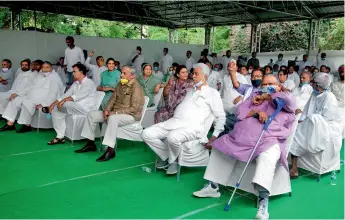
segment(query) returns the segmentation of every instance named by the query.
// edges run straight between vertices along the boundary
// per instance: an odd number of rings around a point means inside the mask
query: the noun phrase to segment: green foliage
[[[51,32],[63,34],[93,36],[115,38],[140,39],[141,27],[140,25],[111,21],[55,14],[36,12],[36,29],[39,31]],[[309,25],[308,21],[302,21],[298,22],[281,22],[277,23],[261,24],[261,52],[284,51],[303,49],[307,49],[308,45],[308,37]],[[223,26],[215,27],[215,31],[214,36],[211,30],[211,38],[210,47],[212,51],[218,52],[223,52],[229,49],[238,53],[246,53],[250,52],[250,27],[242,26]],[[321,20],[318,33],[318,45],[323,50],[339,50],[344,49],[344,18],[339,19]],[[204,44],[205,32],[205,28],[191,28],[187,29],[178,29],[174,31],[173,43],[190,44]],[[168,29],[163,27],[143,26],[143,38],[164,42],[168,42]],[[11,16],[9,8],[0,8],[0,28],[5,29],[9,29],[11,25]],[[22,11],[22,27],[31,29],[35,28],[34,11]]]

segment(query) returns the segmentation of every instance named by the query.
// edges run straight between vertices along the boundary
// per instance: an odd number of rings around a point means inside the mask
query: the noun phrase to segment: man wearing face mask
[[[296,87],[300,85],[300,77],[297,73],[296,71],[295,73],[294,67],[293,65],[289,65],[288,70],[288,79],[291,80],[295,83]]]
[[[315,67],[319,68],[323,65],[325,65],[327,68],[329,65],[329,63],[327,59],[326,58],[326,53],[321,53],[321,57],[320,54],[321,50],[320,48],[316,56],[317,64],[317,66]]]
[[[186,57],[187,57],[185,66],[187,67],[187,71],[190,72],[191,69],[195,63],[196,63],[194,59],[191,55],[192,55],[192,52],[188,50],[186,53]]]
[[[144,56],[142,54],[142,48],[139,46],[137,46],[136,49],[136,53],[132,59],[131,60],[132,64],[133,64],[137,74],[140,74],[141,73],[141,69],[142,65],[144,62]]]
[[[142,138],[157,155],[159,158],[155,166],[158,169],[163,169],[168,168],[166,172],[169,175],[177,174],[178,170],[177,161],[181,151],[181,145],[186,142],[197,140],[203,143],[211,142],[217,138],[220,133],[224,130],[225,114],[220,96],[218,91],[212,88],[207,85],[207,78],[210,71],[207,65],[199,63],[193,66],[193,73],[194,89],[189,90],[181,103],[176,107],[173,117],[166,121],[156,124],[145,129],[142,134]],[[202,136],[204,129],[206,119],[212,115],[215,116],[215,122],[214,131],[212,136],[209,141],[206,136]],[[199,146],[203,148],[193,148],[193,153],[196,153],[204,151],[203,146]]]
[[[20,111],[20,115],[17,123],[23,125],[16,133],[22,133],[27,132],[32,130],[30,125],[32,117],[36,110],[41,110],[43,107],[48,105],[58,97],[64,92],[64,86],[58,74],[52,69],[52,64],[47,61],[45,61],[42,66],[42,70],[39,73],[34,80],[33,84],[24,97],[16,93],[10,97],[11,101],[10,100],[4,112],[3,117],[8,120],[7,124],[2,128],[0,129],[1,131],[10,130],[15,130],[14,122],[19,111]],[[21,76],[19,74],[18,78]]]
[[[84,125],[81,135],[88,140],[84,147],[74,152],[79,153],[85,153],[90,151],[94,151],[98,150],[94,141],[96,128],[98,124],[103,122],[107,123],[107,127],[102,144],[108,147],[107,148],[103,155],[96,160],[99,162],[108,161],[116,156],[116,141],[118,128],[128,124],[132,124],[141,119],[142,115],[142,110],[144,103],[144,91],[138,82],[135,77],[135,69],[125,65],[122,69],[120,82],[112,96],[109,100],[104,111],[90,111],[87,116],[87,119]]]
[[[101,76],[102,72],[106,71],[108,67],[104,66],[104,60],[103,56],[97,56],[96,59],[96,65],[90,63],[91,59],[94,55],[94,51],[91,51],[85,62],[85,66],[90,70],[91,74],[89,74],[90,79],[92,79],[95,84],[96,88],[97,87],[100,85],[101,81]]]
[[[309,72],[303,72],[301,75],[301,81],[298,87],[297,86],[293,92],[293,94],[296,98],[296,102],[297,108],[295,114],[299,117],[300,115],[303,111],[306,104],[310,98],[311,94],[312,94],[313,90],[312,86],[310,85],[311,75]]]
[[[22,60],[20,66],[21,64],[21,71],[17,78],[15,80],[10,90],[6,92],[0,92],[0,114],[2,115],[4,112],[9,101],[10,101],[17,97],[25,97],[32,85],[37,74],[36,72],[32,72],[29,68],[30,64],[29,60]]]
[[[208,62],[206,62],[206,64],[209,68],[210,70],[209,76],[208,74],[207,85],[210,86],[212,88],[217,89],[215,90],[220,91],[222,82],[219,72],[212,70],[212,63]]]
[[[11,87],[15,77],[14,78],[14,74],[11,68],[12,63],[11,62],[10,60],[6,59],[5,58],[2,62],[2,67],[0,70],[0,92],[5,92],[9,90],[10,90]]]
[[[272,121],[257,147],[252,158],[256,160],[256,167],[254,176],[252,183],[258,194],[258,209],[255,219],[269,219],[268,206],[269,197],[278,161],[286,168],[286,176],[288,176],[288,166],[285,153],[285,142],[292,131],[293,124],[295,120],[295,99],[291,93],[281,92],[277,79],[272,75],[263,76],[261,91],[254,92],[251,97],[237,107],[236,114],[238,120],[232,132],[217,139],[212,144],[212,151],[206,171],[203,178],[210,181],[203,189],[193,193],[194,196],[202,198],[211,197],[218,198],[220,195],[218,184],[227,186],[234,167],[239,161],[243,162],[247,161],[257,141],[268,118],[276,109],[274,102],[276,98],[284,99],[285,104],[283,108]]]
[[[163,73],[166,73],[169,67],[172,66],[173,60],[172,56],[169,54],[168,53],[168,48],[164,48],[163,51],[163,55],[160,60],[160,64],[161,70]]]
[[[338,102],[338,112],[341,119],[341,125],[343,126],[343,130],[342,135],[344,139],[345,135],[345,116],[344,111],[345,107],[344,94],[344,65],[341,65],[338,69],[339,77],[339,81],[333,82],[331,85],[331,90],[332,92],[335,96]]]
[[[159,64],[158,62],[154,62],[153,65],[153,70],[152,74],[156,77],[162,80],[163,80],[164,76],[164,75],[159,69]]]
[[[279,65],[278,66],[278,68],[283,65],[287,66],[287,61],[285,60],[283,60],[283,54],[279,53],[281,54],[278,54],[278,60],[276,60],[275,64]]]
[[[297,178],[298,174],[297,161],[298,157],[302,156],[309,153],[317,153],[326,149],[334,151],[333,155],[339,157],[341,146],[343,128],[340,123],[338,112],[338,103],[334,94],[328,90],[329,80],[328,74],[324,73],[317,73],[314,77],[313,81],[314,81],[313,87],[314,91],[305,108],[299,120],[299,124],[292,142],[291,150],[290,148],[292,166],[290,170],[290,178]],[[326,170],[331,169],[326,161],[322,163],[322,169]]]

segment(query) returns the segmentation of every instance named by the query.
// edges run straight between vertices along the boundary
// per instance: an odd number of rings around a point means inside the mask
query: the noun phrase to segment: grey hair
[[[264,75],[263,78],[264,81],[264,78],[271,76],[275,79],[275,83],[279,85],[280,84],[281,84],[277,77],[276,77],[272,74],[267,74],[269,75]]]
[[[193,65],[193,69],[200,68],[201,68],[201,73],[207,76],[209,75],[210,71],[209,67],[205,64],[203,63],[198,63]]]
[[[128,65],[125,65],[121,68],[129,68],[130,70],[130,74],[132,75],[136,75],[136,70],[132,67]]]

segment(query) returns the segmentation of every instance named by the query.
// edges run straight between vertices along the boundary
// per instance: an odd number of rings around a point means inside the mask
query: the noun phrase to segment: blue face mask
[[[49,121],[52,117],[50,113],[47,113],[46,116],[46,117]]]
[[[217,71],[218,71],[218,68],[215,68],[212,70]]]
[[[265,86],[261,88],[261,92],[263,93],[270,94],[277,92],[276,91],[277,86],[273,85],[267,85],[269,86]]]
[[[155,71],[158,71],[159,68],[157,67],[153,67],[154,72]]]
[[[253,86],[253,87],[258,88],[260,85],[261,87],[262,80],[260,79],[256,79],[258,80],[251,80],[251,82]]]
[[[321,94],[321,92],[314,88],[313,90],[313,94],[317,96]]]

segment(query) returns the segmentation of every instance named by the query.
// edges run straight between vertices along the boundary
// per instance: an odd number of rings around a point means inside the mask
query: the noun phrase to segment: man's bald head
[[[311,80],[311,74],[308,72],[304,71],[301,75],[301,83],[309,83]]]

